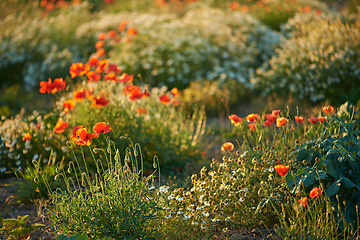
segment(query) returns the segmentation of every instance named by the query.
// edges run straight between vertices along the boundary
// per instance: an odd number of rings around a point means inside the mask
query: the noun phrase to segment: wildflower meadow
[[[2,0],[0,4],[0,115],[0,239],[117,239],[360,239],[360,232],[360,4],[355,0],[106,0]]]

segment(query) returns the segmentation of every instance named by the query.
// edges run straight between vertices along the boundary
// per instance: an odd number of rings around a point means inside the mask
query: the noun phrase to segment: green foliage
[[[65,192],[59,189],[54,192],[49,189],[53,205],[50,213],[52,221],[56,224],[57,228],[67,234],[85,234],[91,239],[96,239],[104,237],[111,237],[117,239],[136,239],[151,238],[157,236],[156,229],[152,224],[158,218],[157,213],[159,209],[156,198],[150,186],[154,186],[153,175],[147,177],[143,177],[143,161],[140,147],[137,143],[131,148],[127,148],[122,159],[119,151],[111,140],[106,139],[107,143],[107,147],[104,152],[99,149],[93,149],[90,147],[83,147],[81,150],[82,155],[79,160],[74,152],[75,160],[69,165],[68,174],[64,170],[56,176],[56,179],[63,178],[66,185]],[[87,155],[97,166],[97,174],[92,178],[89,174],[86,162],[91,161],[86,159]],[[107,164],[105,165],[100,161],[97,160],[100,155],[106,156]],[[74,172],[77,177],[72,179],[68,177],[70,172]],[[80,168],[80,160],[84,161],[85,171]]]
[[[332,117],[325,126],[323,134],[316,140],[308,142],[298,146],[294,152],[295,157],[294,174],[295,178],[291,180],[291,177],[287,178],[287,183],[290,189],[294,192],[298,189],[300,185],[308,189],[320,182],[324,187],[327,196],[335,203],[335,196],[338,196],[340,200],[339,208],[336,210],[344,213],[345,219],[355,225],[357,218],[356,213],[356,209],[360,207],[360,188],[359,184],[360,180],[358,173],[360,170],[360,144],[359,117],[357,112],[349,106],[346,105],[342,107],[351,111],[346,115],[341,115]]]
[[[75,235],[69,237],[65,235],[61,234],[62,235],[57,235],[55,239],[56,240],[88,240],[88,238],[86,234],[79,234],[78,233],[74,234]],[[106,238],[101,238],[97,240],[113,240],[113,238],[105,237]]]
[[[31,232],[36,229],[43,228],[47,225],[40,224],[36,224],[28,225],[25,223],[27,222],[29,218],[28,214],[23,216],[18,216],[17,219],[9,218],[11,219],[3,219],[2,222],[2,228],[0,228],[0,233],[4,233],[5,235],[11,237],[7,239],[27,239]]]
[[[321,18],[317,21],[301,24],[289,39],[285,41],[281,48],[278,49],[278,55],[272,58],[269,63],[256,71],[256,76],[251,81],[262,90],[263,95],[267,95],[273,93],[277,94],[285,99],[291,94],[297,98],[313,102],[317,102],[327,100],[334,103],[341,103],[349,100],[354,102],[358,100],[359,78],[360,71],[359,54],[359,43],[360,29],[359,12],[354,20],[345,23],[341,18],[337,17],[333,20]]]
[[[153,86],[163,86],[185,88],[191,81],[205,79],[213,80],[217,79],[220,83],[228,79],[235,79],[239,84],[249,87],[249,74],[272,56],[275,48],[281,40],[281,36],[264,26],[249,15],[238,12],[228,12],[223,10],[206,7],[194,7],[181,17],[171,14],[146,13],[142,14],[123,14],[118,16],[129,20],[139,32],[138,36],[128,43],[118,44],[109,54],[111,59],[118,64],[127,72],[138,74],[145,83],[149,83]],[[199,21],[194,21],[195,17]]]

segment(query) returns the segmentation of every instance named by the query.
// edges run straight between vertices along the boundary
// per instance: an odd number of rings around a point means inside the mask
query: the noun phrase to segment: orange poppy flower
[[[79,128],[76,132],[76,136],[77,140],[75,140],[75,143],[78,145],[83,146],[87,145],[88,147],[91,143],[91,139],[95,137],[93,135],[88,133],[86,128]]]
[[[319,119],[315,117],[310,117],[312,118],[308,118],[308,121],[313,124],[318,124],[319,120]]]
[[[171,104],[176,107],[177,106],[179,105],[179,100],[174,98],[171,99]]]
[[[276,116],[275,116],[272,114],[267,114],[265,115],[267,120],[273,123],[276,121]]]
[[[327,106],[323,107],[323,112],[326,114],[330,113],[334,111],[334,108],[331,106]]]
[[[171,92],[172,93],[174,97],[178,97],[179,92],[177,88],[176,87],[172,89]]]
[[[128,25],[128,21],[124,20],[122,21],[121,21],[119,25],[118,30],[121,32],[125,31],[125,30]]]
[[[98,40],[105,40],[106,38],[106,34],[104,33],[100,33],[98,36]]]
[[[255,131],[256,129],[256,124],[255,123],[252,123],[248,124],[248,126],[251,131]]]
[[[105,56],[105,52],[106,54],[105,49],[101,48],[96,51],[96,56],[100,58],[104,56]]]
[[[274,166],[274,168],[279,175],[282,176],[286,175],[289,169],[289,167],[287,164],[286,166],[282,164],[277,164],[279,165]]]
[[[99,97],[101,96],[96,96],[98,97],[93,98],[93,102],[91,106],[93,108],[95,105],[98,108],[104,107],[108,105],[109,101],[110,100],[106,100],[103,96]]]
[[[118,82],[127,83],[132,83],[133,79],[134,79],[134,75],[130,74],[132,75],[128,75],[127,73],[123,73],[117,80]]]
[[[108,60],[106,59],[104,60],[99,60],[98,65],[95,71],[98,73],[102,73],[108,66]]]
[[[276,123],[277,127],[279,127],[284,126],[287,122],[289,120],[284,117],[279,117],[281,118],[276,119]]]
[[[307,205],[307,197],[302,197],[304,198],[298,199],[298,201],[301,205],[302,204],[303,207],[306,207]]]
[[[90,67],[97,67],[98,62],[98,58],[95,56],[94,56],[90,58],[88,62]]]
[[[298,123],[303,123],[304,122],[304,118],[300,116],[295,116],[295,121]]]
[[[32,137],[29,133],[24,133],[22,139],[22,141],[30,140]]]
[[[307,6],[303,7],[302,11],[305,13],[308,13],[312,11],[312,8],[310,6]]]
[[[309,194],[310,198],[314,198],[320,196],[321,192],[321,189],[319,188],[313,188],[310,192]]]
[[[67,113],[68,113],[69,110],[73,110],[76,104],[74,100],[72,99],[70,99],[66,101],[63,103],[64,112]]]
[[[110,38],[114,38],[117,34],[116,31],[112,30],[111,29],[108,33],[108,35]]]
[[[75,78],[77,76],[81,76],[87,73],[90,69],[90,65],[88,64],[84,64],[80,62],[76,63],[74,63],[70,66],[70,70],[71,78]]]
[[[242,120],[242,118],[241,118],[235,114],[232,114],[232,115],[228,117],[231,121],[231,123],[235,126],[239,126],[241,124]]]
[[[319,117],[318,119],[319,123],[324,123],[324,121],[327,122],[327,119],[324,117]]]
[[[86,98],[91,101],[93,100],[94,96],[93,89],[91,88],[92,89],[88,89],[85,94],[86,94]]]
[[[260,116],[261,115],[257,114],[251,113],[253,114],[249,114],[246,118],[248,122],[250,122],[259,121],[260,117]]]
[[[146,114],[147,112],[148,111],[144,108],[138,108],[136,111],[137,113],[142,114]]]
[[[271,120],[267,120],[263,122],[263,126],[268,127],[272,126],[274,122],[270,121]]]
[[[88,78],[88,82],[96,82],[100,80],[102,76],[93,71],[89,71],[86,75]]]
[[[106,74],[104,78],[105,81],[112,80],[112,81],[116,81],[117,79],[117,78],[114,72],[109,72],[111,73]]]
[[[138,31],[134,28],[128,28],[127,31],[127,35],[134,36],[132,35],[137,35],[138,33]]]
[[[67,122],[63,122],[63,120],[61,119],[59,119],[55,126],[53,130],[56,133],[60,133],[64,132],[66,128],[67,128],[69,124]]]
[[[97,41],[95,45],[96,50],[97,49],[100,49],[104,47],[105,44],[104,41]]]
[[[82,125],[78,125],[74,127],[72,131],[72,134],[71,139],[75,141],[78,140],[76,134],[77,130],[81,128],[83,128],[83,126]]]
[[[61,91],[65,89],[66,85],[66,81],[61,78],[57,78],[52,81],[50,77],[48,80],[49,81],[41,81],[40,84],[40,88],[39,92],[42,93],[49,93],[53,94],[59,91]]]
[[[248,6],[244,5],[241,7],[241,11],[245,13],[247,13],[249,9]]]
[[[280,112],[280,110],[273,110],[272,112],[272,116],[273,115],[276,117],[278,117]]]
[[[170,97],[165,94],[159,97],[160,101],[161,102],[166,105],[168,105],[170,102]]]
[[[93,127],[94,132],[93,136],[97,139],[100,134],[105,134],[109,132],[110,130],[111,132],[111,128],[109,124],[106,124],[106,122],[100,122],[96,124],[95,123],[94,129]]]
[[[320,9],[316,9],[315,12],[315,14],[319,16],[320,14],[321,16],[322,11]]]
[[[227,142],[223,144],[221,148],[221,151],[227,151],[225,150],[233,151],[234,149],[234,147],[233,143],[229,142]]]
[[[236,11],[240,6],[240,3],[239,3],[235,1],[233,1],[232,3],[231,1],[230,8],[232,11]]]
[[[82,100],[86,98],[86,93],[85,89],[81,89],[83,90],[75,91],[73,92],[74,98],[74,100],[78,102],[82,102]]]

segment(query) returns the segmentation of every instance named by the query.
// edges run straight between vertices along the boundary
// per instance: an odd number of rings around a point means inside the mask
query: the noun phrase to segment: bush
[[[191,81],[203,79],[217,80],[221,83],[227,79],[234,79],[246,87],[250,87],[248,80],[250,73],[273,55],[275,47],[280,43],[281,36],[267,28],[247,14],[236,12],[228,12],[218,9],[195,7],[181,17],[170,14],[155,15],[150,13],[142,14],[123,14],[122,18],[128,19],[139,32],[138,36],[129,43],[120,44],[109,53],[112,60],[121,66],[124,71],[139,74],[145,83],[149,83],[153,86],[163,86],[185,88]],[[105,19],[100,21],[104,23]]]
[[[313,102],[317,102],[327,100],[334,103],[345,102],[346,100],[357,101],[359,85],[357,80],[360,74],[359,49],[360,23],[358,18],[352,23],[343,22],[339,17],[333,20],[320,19],[316,22],[301,24],[292,37],[284,42],[281,48],[278,49],[278,56],[273,57],[268,64],[256,70],[256,75],[251,81],[262,90],[262,95],[268,95],[272,93],[277,94],[285,99],[291,94],[295,97]]]

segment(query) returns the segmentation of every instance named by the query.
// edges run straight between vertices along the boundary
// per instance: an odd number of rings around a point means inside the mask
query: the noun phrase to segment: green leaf
[[[304,185],[305,187],[311,185],[315,184],[314,183],[315,173],[313,172],[309,172],[309,173],[302,176],[303,183],[303,187]]]
[[[350,179],[346,177],[342,177],[342,181],[345,185],[346,187],[350,188],[357,187]]]
[[[306,160],[308,163],[311,159],[310,155],[311,157],[311,155],[307,149],[301,149],[298,153],[296,159],[297,161],[301,161]]]
[[[329,186],[326,191],[326,195],[329,197],[330,197],[338,193],[339,190],[341,185],[341,179],[338,180]]]

